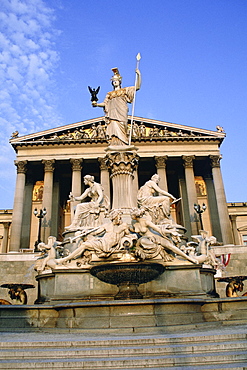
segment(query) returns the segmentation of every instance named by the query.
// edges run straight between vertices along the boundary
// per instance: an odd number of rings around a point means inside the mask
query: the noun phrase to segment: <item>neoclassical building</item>
[[[226,135],[220,127],[215,131],[206,130],[172,123],[138,117],[134,117],[132,144],[137,148],[136,155],[122,155],[116,151],[114,163],[118,163],[117,171],[125,171],[130,176],[133,196],[131,201],[127,200],[124,193],[115,195],[118,199],[113,200],[112,191],[112,183],[116,178],[116,169],[106,149],[108,144],[105,135],[105,128],[104,117],[100,117],[19,137],[14,137],[9,141],[16,152],[16,158],[15,162],[17,173],[9,251],[18,251],[22,249],[32,249],[37,238],[39,220],[34,214],[34,210],[46,209],[46,216],[42,219],[41,238],[45,242],[50,234],[61,240],[64,227],[71,223],[71,213],[75,205],[68,202],[70,191],[77,197],[83,192],[83,176],[89,174],[94,176],[96,181],[101,183],[113,206],[120,205],[127,207],[136,206],[136,196],[138,188],[151,178],[153,174],[158,173],[161,179],[159,186],[181,200],[173,204],[172,215],[176,222],[185,226],[188,236],[197,234],[203,223],[203,228],[216,237],[218,241],[227,244],[234,244],[234,239],[225,194],[220,165],[221,156],[219,148]],[[194,206],[206,204],[206,209],[200,220]]]

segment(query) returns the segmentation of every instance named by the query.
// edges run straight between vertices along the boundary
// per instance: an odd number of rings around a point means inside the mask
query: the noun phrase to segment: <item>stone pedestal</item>
[[[105,263],[100,261],[87,266],[78,267],[74,262],[74,268],[69,268],[63,265],[56,269],[52,270],[46,270],[41,274],[36,277],[39,285],[37,303],[49,304],[53,302],[62,303],[87,301],[90,300],[113,300],[118,292],[118,286],[103,282],[90,274],[90,269],[97,265],[101,266]],[[181,297],[203,298],[216,296],[214,281],[215,269],[203,268],[199,265],[194,265],[181,261],[181,265],[177,265],[156,260],[152,260],[150,263],[160,263],[162,268],[164,268],[164,272],[157,278],[148,283],[140,284],[138,290],[143,298]],[[138,265],[133,261],[133,266]],[[113,266],[118,264],[114,261]]]
[[[213,297],[217,296],[215,288],[214,275],[216,270],[208,268],[203,268],[197,265],[188,264],[178,265],[174,265],[170,264],[170,265],[165,266],[165,271],[156,279],[146,284],[143,284],[140,288],[140,292],[147,297],[192,297],[196,298],[209,296]]]
[[[131,208],[136,207],[136,205],[133,200],[133,188],[134,172],[136,169],[138,162],[139,156],[137,155],[136,148],[132,147],[128,150],[124,146],[123,149],[120,147],[116,150],[112,149],[108,149],[106,157],[106,162],[111,174],[110,177],[112,181],[112,191],[113,195],[112,204],[112,208],[117,209],[122,208],[124,211],[125,209],[127,214]]]
[[[38,297],[35,303],[40,304],[62,303],[77,302],[92,300],[100,300],[102,299],[113,300],[118,291],[117,287],[102,282],[95,277],[91,276],[89,269],[71,269],[67,270],[66,267],[43,274],[37,276],[36,279],[38,281],[39,289]]]

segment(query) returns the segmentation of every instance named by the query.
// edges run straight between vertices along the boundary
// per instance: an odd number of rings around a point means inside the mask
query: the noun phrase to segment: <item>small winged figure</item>
[[[97,89],[93,88],[92,89],[89,85],[88,87],[89,91],[91,95],[91,100],[92,102],[96,102],[98,101],[97,94],[99,93],[100,87],[99,85]]]

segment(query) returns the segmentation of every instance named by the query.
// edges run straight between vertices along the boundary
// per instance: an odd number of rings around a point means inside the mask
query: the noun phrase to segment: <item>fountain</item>
[[[197,297],[216,296],[213,277],[215,272],[213,266],[217,264],[209,248],[214,240],[205,234],[199,235],[194,242],[186,243],[182,235],[184,228],[174,222],[170,214],[170,205],[179,201],[171,194],[159,187],[159,176],[156,174],[135,193],[134,180],[139,158],[136,147],[132,146],[127,137],[127,102],[131,102],[140,86],[140,73],[137,69],[136,86],[121,89],[121,77],[118,69],[114,67],[112,81],[114,90],[107,95],[103,103],[99,103],[94,99],[92,103],[93,107],[103,107],[106,113],[107,131],[109,142],[104,160],[109,171],[112,182],[112,208],[101,184],[97,183],[91,175],[84,176],[84,182],[87,187],[81,196],[77,197],[70,193],[69,200],[73,205],[75,201],[81,201],[76,207],[71,225],[65,228],[63,242],[58,242],[55,237],[49,236],[47,245],[40,242],[39,246],[43,254],[37,261],[35,268],[38,273],[37,280],[39,285],[37,303],[60,303],[96,300],[142,299],[148,297]],[[90,197],[91,202],[82,202]]]
[[[100,280],[106,283],[116,285],[119,287],[119,291],[114,297],[114,299],[136,299],[143,298],[143,296],[138,290],[138,285],[151,281],[157,277],[164,272],[164,268],[161,264],[155,263],[137,263],[133,264],[127,263],[122,263],[110,264],[111,263],[92,267],[90,273],[95,276]]]
[[[33,306],[8,306],[5,325],[9,324],[8,309],[19,318],[18,324],[25,328],[50,328],[98,332],[99,331],[119,333],[120,328],[127,333],[140,332],[159,332],[168,327],[196,324],[206,321],[219,321],[218,312],[211,314],[211,309],[217,311],[214,298],[217,297],[214,280],[215,268],[218,262],[210,248],[217,240],[213,237],[209,237],[205,231],[193,236],[192,241],[188,241],[184,238],[185,228],[174,221],[170,214],[171,205],[181,201],[159,186],[159,177],[156,173],[138,189],[137,182],[138,150],[127,138],[127,102],[133,101],[136,91],[140,86],[140,72],[137,70],[137,83],[135,87],[121,88],[121,77],[116,67],[112,81],[114,91],[108,93],[103,103],[98,104],[94,96],[92,104],[105,110],[109,145],[105,149],[105,157],[101,158],[108,170],[112,189],[111,202],[104,193],[103,186],[89,174],[83,177],[86,189],[78,198],[70,192],[69,199],[71,206],[77,204],[72,222],[63,232],[63,240],[59,241],[53,236],[49,236],[47,243],[39,243],[38,248],[40,252],[34,267],[37,272],[38,292],[37,300]]]

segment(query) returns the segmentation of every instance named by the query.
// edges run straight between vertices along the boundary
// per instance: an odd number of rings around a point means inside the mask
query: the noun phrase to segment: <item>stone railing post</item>
[[[5,222],[3,223],[4,229],[2,244],[2,249],[1,253],[7,253],[8,249],[9,233],[10,226],[10,222]]]

